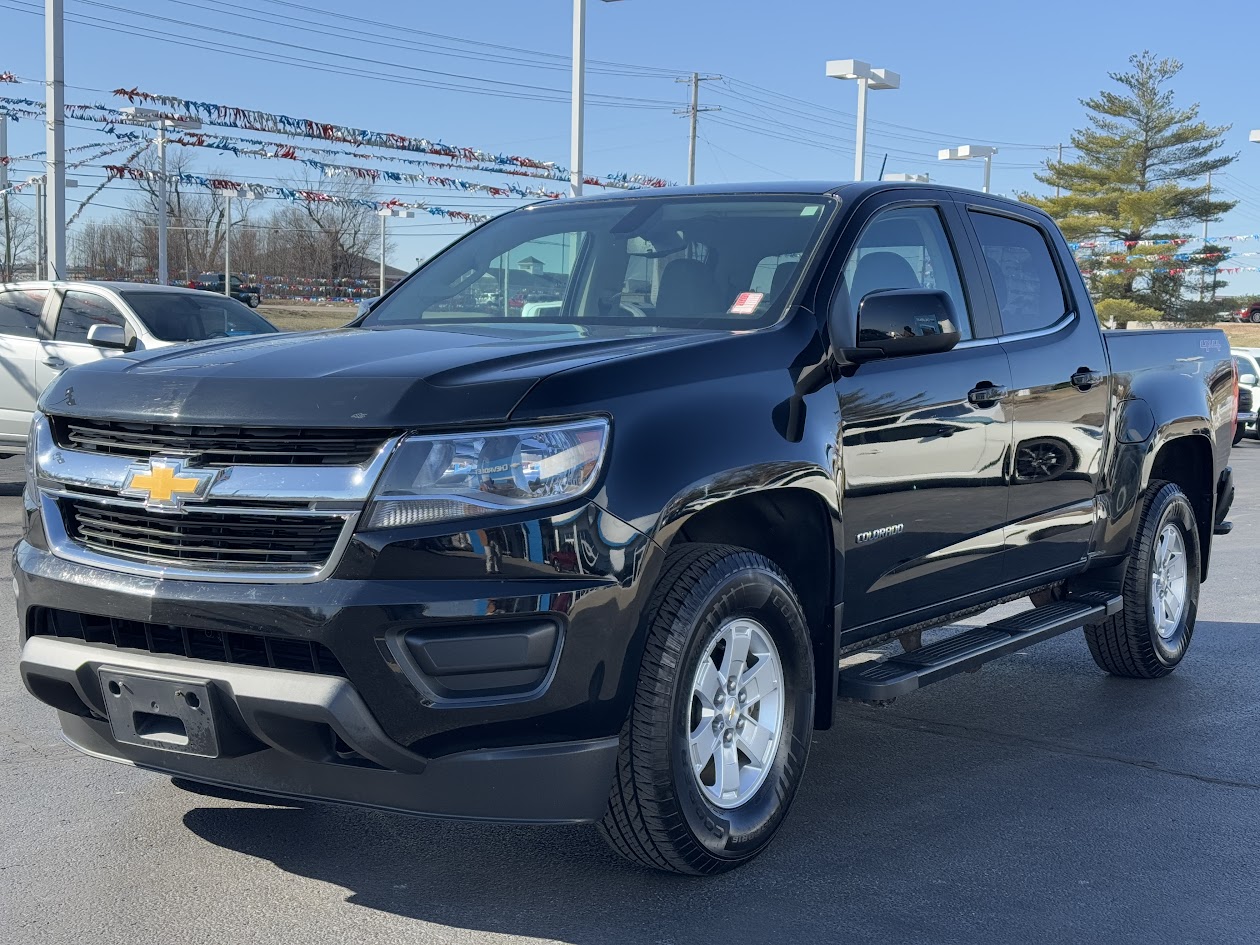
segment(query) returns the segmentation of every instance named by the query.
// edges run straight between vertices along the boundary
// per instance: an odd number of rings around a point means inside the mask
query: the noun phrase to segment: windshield
[[[433,259],[377,306],[363,321],[365,328],[422,327],[453,323],[618,323],[644,327],[751,328],[778,320],[802,260],[807,260],[835,206],[834,199],[817,195],[677,197],[641,196],[596,201],[546,204],[510,213],[489,222]]]
[[[124,299],[155,338],[168,342],[198,341],[208,339],[277,332],[277,328],[235,299],[199,293],[145,291],[121,293]]]

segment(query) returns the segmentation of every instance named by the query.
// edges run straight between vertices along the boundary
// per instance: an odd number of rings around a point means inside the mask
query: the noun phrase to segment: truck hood
[[[503,326],[452,326],[439,329],[348,329],[248,337],[184,345],[112,357],[68,370],[50,384],[40,399],[41,408],[54,414],[123,421],[242,426],[413,427],[505,420],[533,384],[558,371],[658,349],[696,343],[711,335],[703,332],[517,323]]]

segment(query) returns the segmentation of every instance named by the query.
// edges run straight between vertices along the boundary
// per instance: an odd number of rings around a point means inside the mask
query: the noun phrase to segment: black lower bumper
[[[130,652],[71,641],[32,636],[23,647],[19,670],[27,687],[36,696],[59,709],[65,738],[75,747],[90,755],[207,783],[235,787],[266,794],[346,803],[442,817],[540,823],[590,822],[602,817],[613,775],[619,740],[614,737],[541,745],[477,749],[427,759],[403,748],[385,736],[351,685],[341,678],[252,667],[195,665],[175,657]],[[109,673],[181,678],[203,685],[215,702],[218,752],[214,758],[118,741],[108,719],[110,698],[100,683],[102,667]]]

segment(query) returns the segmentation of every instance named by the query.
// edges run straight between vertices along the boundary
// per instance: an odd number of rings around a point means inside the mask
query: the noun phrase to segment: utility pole
[[[1061,165],[1063,157],[1063,146],[1060,142],[1057,147],[1057,163]],[[1055,194],[1056,198],[1061,196],[1061,187],[1056,184],[1056,190]]]
[[[6,111],[0,109],[0,191],[2,191],[4,232],[4,248],[3,255],[0,259],[0,282],[11,281],[12,275],[11,226],[8,186],[8,164],[7,127],[8,115]]]
[[[46,158],[48,193],[45,226],[47,249],[48,278],[58,279],[66,277],[65,191],[66,187],[64,104],[64,0],[45,0],[46,52]]]
[[[570,197],[582,196],[584,174],[583,165],[585,55],[585,34],[586,0],[573,0],[572,75],[570,186]],[[382,294],[384,294],[384,278],[382,261]]]
[[[45,228],[46,222],[45,215],[44,178],[38,178],[35,182],[35,208],[36,230],[35,263],[35,280],[42,280],[46,278],[45,261]]]
[[[159,172],[157,184],[158,224],[158,269],[157,280],[159,285],[166,286],[169,282],[168,251],[168,236],[167,232],[168,222],[167,193],[166,149],[165,120],[158,120],[157,147],[159,159]]]
[[[675,109],[673,114],[690,115],[690,124],[688,170],[687,183],[692,186],[695,182],[695,171],[698,125],[698,117],[701,112],[720,111],[720,107],[714,106],[707,106],[702,109],[699,105],[699,82],[721,79],[719,75],[701,75],[693,72],[690,78],[676,78],[675,82],[689,82],[691,87],[691,102],[689,107],[684,109]]]
[[[1200,272],[1201,276],[1200,283],[1200,303],[1203,303],[1206,292],[1207,266],[1209,261],[1205,256],[1201,261]],[[1210,209],[1205,207],[1202,236],[1203,248],[1201,252],[1205,251],[1208,240],[1208,232]],[[1210,202],[1212,187],[1212,171],[1208,170],[1206,178],[1206,200]]]

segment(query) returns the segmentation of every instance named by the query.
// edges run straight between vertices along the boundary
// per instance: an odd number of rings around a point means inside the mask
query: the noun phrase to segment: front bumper
[[[22,650],[20,672],[29,691],[60,710],[65,739],[86,754],[203,782],[243,788],[273,795],[333,801],[434,816],[526,822],[584,822],[602,817],[618,751],[617,737],[533,746],[474,750],[428,759],[397,746],[378,726],[356,691],[345,679],[242,666],[193,666],[182,658],[144,654],[37,636],[29,639]],[[98,674],[102,667],[129,672],[191,675],[207,680],[218,704],[222,743],[236,745],[224,756],[209,758],[121,743],[113,739]],[[339,758],[338,744],[353,749],[354,759]]]
[[[641,591],[658,565],[654,544],[592,505],[562,524],[582,555],[579,572],[546,559],[556,545],[551,523],[523,521],[487,532],[353,546],[336,577],[307,584],[251,584],[180,580],[119,572],[63,559],[29,541],[19,542],[13,560],[22,648],[21,674],[31,693],[59,710],[66,739],[86,753],[203,782],[272,794],[351,803],[439,816],[531,822],[580,822],[601,817],[612,782],[618,741],[637,677]],[[102,669],[204,680],[218,706],[223,744],[234,747],[213,758],[125,743],[113,737],[97,673]],[[322,655],[299,670],[281,662],[244,665],[234,656],[240,643],[257,656],[265,640],[267,657],[295,647]],[[223,655],[198,658],[197,640],[228,639]],[[519,630],[516,650],[494,635],[506,627]],[[475,550],[493,541],[503,551],[491,561]],[[90,631],[64,634],[63,618]],[[39,536],[38,511],[27,531]]]

